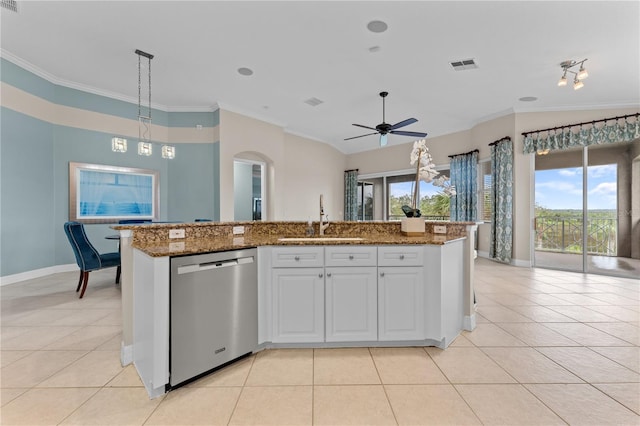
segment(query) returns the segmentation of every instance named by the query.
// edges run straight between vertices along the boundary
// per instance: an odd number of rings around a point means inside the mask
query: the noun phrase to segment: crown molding
[[[540,108],[522,107],[515,108],[514,112],[519,113],[550,112],[560,112],[600,110],[609,109],[624,109],[629,108],[640,109],[640,103],[634,102],[627,102],[629,103],[606,104],[574,106],[566,106],[544,107]]]
[[[285,133],[304,138],[313,141],[323,143],[330,145],[335,148],[335,146],[329,142],[325,140],[300,132],[294,130],[289,128],[285,128],[284,131]]]
[[[286,128],[286,123],[276,120],[272,117],[257,113],[253,111],[222,102],[217,102],[214,107],[216,109],[224,110],[242,115],[251,118],[271,124],[282,128]]]
[[[137,105],[139,99],[120,94],[73,82],[62,79],[15,55],[4,49],[0,48],[0,57],[4,58],[16,65],[42,78],[55,85],[66,87],[88,93]],[[212,112],[218,109],[216,105],[208,106],[169,106],[151,102],[151,108],[166,112]]]
[[[214,112],[220,108],[216,105],[210,106],[173,106],[167,107],[166,112]]]
[[[478,125],[485,122],[489,121],[506,116],[511,114],[515,114],[517,112],[512,108],[509,108],[499,111],[480,117],[477,119],[472,121],[467,129],[463,130],[469,130]]]

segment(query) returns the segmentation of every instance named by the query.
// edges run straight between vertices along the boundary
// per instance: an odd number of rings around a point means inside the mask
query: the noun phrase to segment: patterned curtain
[[[513,212],[513,200],[512,196],[513,178],[513,146],[510,137],[491,145],[491,182],[492,214],[490,244],[490,257],[500,261],[510,263],[512,256]]]
[[[633,123],[625,120],[621,123],[615,120],[613,124],[609,124],[605,121],[605,125],[599,128],[592,124],[590,128],[581,127],[576,131],[572,132],[569,127],[562,129],[558,132],[546,132],[546,136],[541,136],[540,133],[531,134],[527,134],[524,139],[524,154],[547,150],[561,150],[573,147],[631,141],[640,137],[640,119],[636,119]]]
[[[357,196],[358,170],[350,170],[344,172],[344,220],[349,221],[354,221],[358,220],[358,200]]]
[[[477,174],[478,154],[477,150],[467,154],[457,155],[453,157],[450,163],[450,177],[451,185],[455,187],[456,195],[451,196],[450,201],[450,217],[452,221],[475,221],[477,213]]]

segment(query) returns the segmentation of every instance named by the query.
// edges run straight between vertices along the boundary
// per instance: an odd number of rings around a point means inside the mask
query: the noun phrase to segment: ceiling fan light
[[[388,135],[386,134],[381,134],[380,137],[380,145],[381,147],[386,146],[388,141],[387,142]]]

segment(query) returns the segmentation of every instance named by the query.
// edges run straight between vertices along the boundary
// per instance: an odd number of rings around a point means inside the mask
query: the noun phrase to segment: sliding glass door
[[[638,140],[632,142],[606,145],[595,145],[551,152],[546,155],[537,155],[535,162],[535,225],[534,266],[582,272],[589,272],[637,278],[640,274],[640,248],[634,250],[634,239],[638,239],[639,214],[632,208],[636,204],[640,205],[640,148]]]

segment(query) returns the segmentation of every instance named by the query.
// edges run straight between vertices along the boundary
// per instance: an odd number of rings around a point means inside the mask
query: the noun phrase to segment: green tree
[[[449,216],[450,212],[450,200],[448,196],[444,194],[437,194],[430,197],[429,196],[425,196],[421,198],[419,207],[423,216]]]

